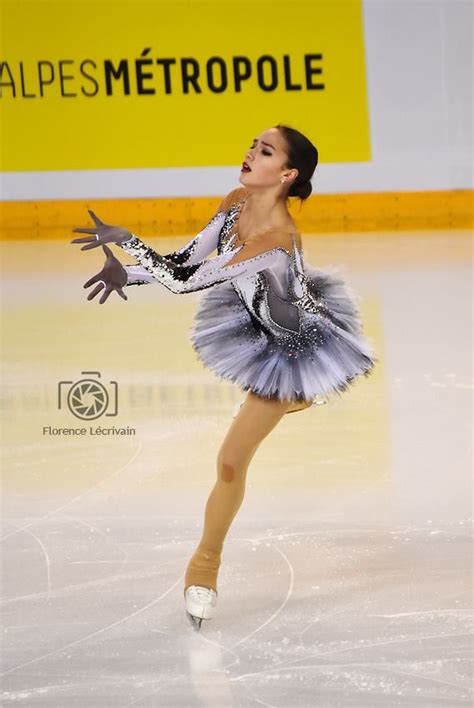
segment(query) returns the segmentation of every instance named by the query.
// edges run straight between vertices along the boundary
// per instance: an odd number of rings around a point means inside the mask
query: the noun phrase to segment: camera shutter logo
[[[71,381],[61,381],[58,385],[58,408],[61,409],[62,393],[63,387],[72,384],[69,389],[67,395],[67,404],[70,411],[77,417],[83,420],[94,420],[105,414],[107,416],[117,416],[118,408],[117,381],[110,381],[109,384],[113,387],[114,411],[106,413],[111,399],[109,392],[102,382],[96,380],[91,378],[85,378],[75,382]],[[80,374],[87,376],[101,376],[99,372],[84,372]]]

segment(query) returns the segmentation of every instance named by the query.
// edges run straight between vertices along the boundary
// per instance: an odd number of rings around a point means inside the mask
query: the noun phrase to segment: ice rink
[[[369,708],[373,706],[424,708],[472,706],[472,361],[472,246],[469,231],[451,231],[303,235],[306,261],[319,268],[337,268],[360,298],[365,333],[372,341],[380,360],[371,377],[360,380],[339,399],[285,416],[257,451],[248,471],[246,497],[227,537],[220,570],[217,615],[194,633],[184,616],[183,583],[185,567],[200,537],[205,503],[216,478],[216,453],[244,394],[199,365],[187,336],[200,294],[174,295],[158,285],[127,287],[127,303],[114,294],[104,305],[87,301],[83,283],[102,267],[102,249],[86,251],[63,241],[8,241],[2,243],[3,472],[2,531],[2,668],[1,705],[60,708],[197,708]],[[84,372],[98,372],[110,396],[107,414],[84,423],[67,409],[67,393]],[[163,254],[181,245],[189,238],[146,240]],[[84,428],[87,435],[54,434],[54,428]],[[135,433],[116,436],[117,427]],[[132,260],[115,247],[126,264]]]

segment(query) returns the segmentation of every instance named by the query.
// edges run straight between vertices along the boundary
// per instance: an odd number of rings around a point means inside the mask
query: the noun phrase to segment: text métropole
[[[181,57],[152,57],[148,46],[136,60],[127,58],[95,60],[90,58],[49,60],[44,58],[36,61],[0,61],[0,97],[25,98],[72,97],[92,97],[98,94],[112,95],[199,94],[206,92],[217,94],[226,93],[240,93],[246,88],[246,84],[263,92],[282,90],[286,92],[324,90],[326,85],[318,80],[323,71],[320,65],[324,56],[320,53],[302,53],[299,57],[288,54],[280,55],[266,54],[253,58],[243,55],[228,57],[214,56],[201,60],[191,56]],[[298,82],[294,78],[296,74],[301,78]]]

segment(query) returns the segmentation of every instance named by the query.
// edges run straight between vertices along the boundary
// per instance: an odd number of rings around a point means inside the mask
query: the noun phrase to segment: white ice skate
[[[203,619],[211,619],[214,615],[217,602],[217,591],[212,589],[196,585],[192,585],[184,590],[186,615],[194,628],[199,630]]]

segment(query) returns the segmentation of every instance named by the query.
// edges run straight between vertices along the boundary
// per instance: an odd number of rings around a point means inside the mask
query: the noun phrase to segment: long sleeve
[[[222,205],[205,227],[194,237],[187,243],[177,251],[163,255],[163,258],[177,265],[193,265],[201,262],[217,248],[219,239],[219,235],[225,220],[226,212],[223,210]],[[150,283],[156,280],[144,266],[130,265],[123,266],[127,272],[127,281],[126,285],[137,285]]]
[[[137,259],[147,274],[147,282],[157,281],[173,292],[178,294],[191,292],[205,289],[243,275],[250,275],[265,269],[274,267],[281,263],[283,258],[287,263],[288,255],[283,247],[276,247],[252,257],[229,266],[225,265],[244,247],[243,245],[234,250],[197,263],[186,265],[180,265],[154,251],[134,235],[129,239],[119,244],[124,251]]]

